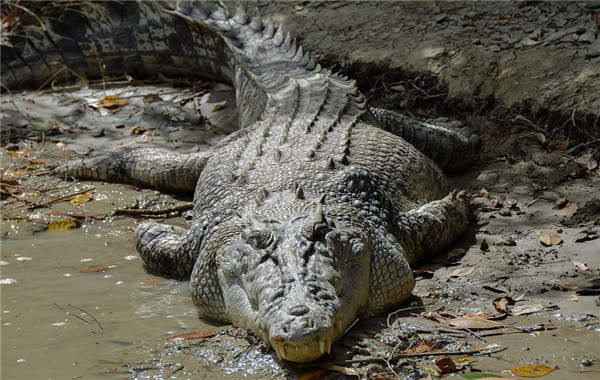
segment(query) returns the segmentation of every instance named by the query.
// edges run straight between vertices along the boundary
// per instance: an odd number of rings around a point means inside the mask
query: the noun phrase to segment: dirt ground
[[[586,2],[389,2],[298,2],[290,3],[256,3],[263,16],[281,22],[326,64],[356,79],[373,104],[420,117],[452,116],[473,128],[483,139],[482,149],[470,172],[450,178],[456,188],[468,190],[476,216],[465,234],[447,252],[415,268],[418,280],[412,298],[397,313],[357,323],[319,364],[308,367],[282,363],[253,338],[229,326],[209,326],[195,318],[186,284],[159,280],[144,272],[132,246],[132,230],[143,215],[113,215],[118,208],[165,209],[191,200],[146,189],[95,182],[68,182],[44,174],[44,163],[123,144],[156,144],[184,151],[208,149],[235,129],[235,106],[229,86],[207,83],[203,95],[164,84],[127,86],[98,84],[80,88],[2,95],[2,220],[1,224],[2,374],[15,379],[33,378],[42,364],[48,377],[187,378],[208,374],[221,378],[361,378],[433,379],[453,372],[488,373],[515,378],[508,370],[527,365],[552,367],[547,379],[596,379],[600,371],[600,167],[600,90],[600,50],[599,25],[600,3]],[[67,313],[61,332],[39,323],[65,314],[51,303],[65,306],[67,302],[101,315],[105,331],[89,333],[84,323]],[[164,341],[166,337],[192,331],[222,331],[199,340]],[[109,93],[129,102],[111,109],[94,106]],[[185,211],[154,216],[171,224],[186,225]],[[78,227],[68,231],[48,232],[47,227],[60,220],[74,220]],[[95,272],[64,275],[71,266]],[[93,325],[87,313],[77,313]],[[96,266],[117,263],[117,268]]]

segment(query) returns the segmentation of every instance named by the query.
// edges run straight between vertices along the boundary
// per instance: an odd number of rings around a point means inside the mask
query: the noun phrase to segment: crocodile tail
[[[40,88],[54,81],[61,82],[77,76],[84,76],[91,79],[119,77],[125,74],[146,77],[161,74],[172,77],[201,76],[231,83],[232,76],[227,63],[227,53],[224,43],[217,32],[199,23],[191,24],[170,13],[167,3],[155,2],[107,1],[100,3],[82,2],[71,7],[67,4],[59,15],[43,17],[42,25],[34,23],[21,26],[18,33],[7,36],[8,42],[1,45],[2,61],[2,84],[8,88]]]
[[[240,125],[247,126],[261,118],[270,93],[275,94],[288,85],[290,76],[308,77],[322,73],[328,75],[332,73],[315,64],[314,59],[273,23],[264,23],[258,14],[249,18],[241,8],[232,13],[216,2],[180,1],[175,9],[168,2],[133,1],[106,1],[58,4],[62,9],[36,19],[31,17],[26,25],[21,24],[4,37],[1,46],[1,62],[2,86],[6,89],[37,89],[55,82],[65,82],[79,76],[94,79],[130,76],[141,78],[162,74],[168,77],[200,77],[232,84],[236,87],[237,104],[240,111]]]

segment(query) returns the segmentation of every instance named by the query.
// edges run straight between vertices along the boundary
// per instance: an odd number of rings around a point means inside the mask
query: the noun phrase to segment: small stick
[[[80,308],[70,304],[67,305],[71,307],[72,307],[86,314],[92,318],[97,324],[102,331],[103,331],[103,327],[102,326],[96,318],[92,315],[86,311]]]
[[[114,215],[124,214],[131,215],[160,215],[175,212],[185,211],[189,210],[193,208],[193,202],[186,202],[169,208],[157,210],[143,209],[131,209],[127,208],[123,209],[118,209],[114,211]]]

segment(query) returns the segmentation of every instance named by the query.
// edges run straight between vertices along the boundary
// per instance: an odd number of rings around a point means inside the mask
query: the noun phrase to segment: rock
[[[584,43],[590,43],[594,42],[596,38],[596,34],[594,32],[588,31],[579,36],[579,37],[578,41]]]

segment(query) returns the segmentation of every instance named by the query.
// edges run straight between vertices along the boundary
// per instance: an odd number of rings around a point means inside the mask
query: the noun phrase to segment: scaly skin
[[[111,72],[144,75],[194,75],[198,73],[235,85],[242,132],[208,154],[179,154],[139,147],[115,148],[86,158],[56,165],[54,172],[84,178],[132,182],[174,191],[188,191],[195,186],[193,218],[187,230],[146,221],[136,229],[137,250],[150,270],[189,281],[193,300],[202,317],[229,322],[254,332],[276,351],[280,358],[296,362],[307,362],[320,358],[356,319],[376,316],[400,305],[410,294],[415,284],[409,264],[443,249],[465,230],[468,215],[463,193],[452,192],[442,170],[410,144],[387,130],[406,137],[450,171],[467,167],[473,158],[474,139],[463,133],[454,133],[447,144],[445,128],[425,125],[426,133],[420,132],[423,125],[386,111],[370,109],[354,82],[323,69],[278,29],[256,17],[249,20],[241,10],[234,15],[206,9],[203,5],[186,3],[176,10],[163,10],[168,5],[153,3],[110,2],[103,4],[83,4],[81,10],[66,10],[61,20],[47,19],[47,32],[28,26],[22,36],[12,36],[13,46],[3,45],[2,80],[7,89],[40,85],[55,76],[49,59],[62,59],[64,64],[97,78],[98,61],[111,62]]]

